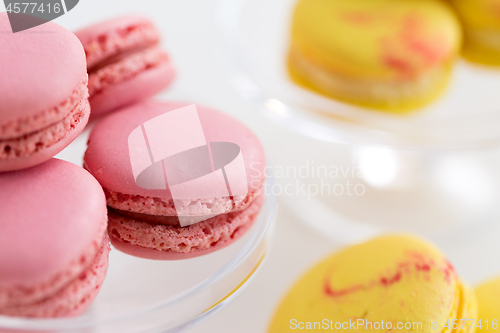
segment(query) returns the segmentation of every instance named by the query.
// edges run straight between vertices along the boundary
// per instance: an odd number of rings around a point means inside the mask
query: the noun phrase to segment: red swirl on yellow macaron
[[[396,1],[390,0],[364,0],[342,1],[320,0],[302,0],[296,6],[292,21],[291,44],[288,61],[288,67],[292,79],[301,86],[327,96],[353,104],[395,112],[401,112],[417,108],[427,104],[440,95],[446,86],[449,79],[451,69],[458,55],[461,44],[461,30],[459,22],[451,9],[440,1],[428,0],[419,1],[407,0]]]

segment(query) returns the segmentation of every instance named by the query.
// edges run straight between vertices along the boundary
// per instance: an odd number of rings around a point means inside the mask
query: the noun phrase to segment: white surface
[[[153,18],[164,34],[164,44],[170,52],[178,70],[178,76],[173,87],[161,95],[162,99],[186,100],[195,103],[202,103],[222,110],[241,120],[256,132],[265,145],[271,163],[280,164],[289,162],[302,163],[308,159],[319,160],[326,154],[347,154],[347,147],[326,145],[312,139],[300,137],[269,122],[259,111],[248,105],[235,93],[226,81],[224,60],[215,32],[213,11],[215,0],[163,0],[123,1],[81,0],[79,5],[68,14],[58,19],[57,22],[71,29],[79,28],[88,23],[126,13],[144,13]],[[196,333],[235,333],[253,333],[264,332],[274,309],[281,296],[306,268],[339,246],[308,228],[282,206],[280,211],[272,251],[263,268],[243,294],[219,314],[187,332]],[[500,230],[496,228],[485,233],[479,232],[441,245],[461,274],[472,284],[500,273],[500,245],[498,241]],[[80,164],[81,157],[64,151],[60,156]],[[307,151],[310,155],[301,159],[294,156],[294,151]],[[80,138],[73,146],[85,147],[85,138]]]

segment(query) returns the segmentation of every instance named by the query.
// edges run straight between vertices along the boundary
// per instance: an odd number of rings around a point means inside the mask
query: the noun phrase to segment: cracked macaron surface
[[[0,44],[0,172],[26,168],[44,162],[58,153],[73,141],[81,132],[87,123],[90,113],[88,98],[86,60],[82,45],[72,32],[55,23],[50,22],[22,32],[12,33],[6,13],[0,13],[0,31],[2,35]]]
[[[344,249],[323,261],[306,273],[291,289],[280,304],[273,318],[268,331],[273,333],[292,332],[291,319],[304,323],[321,322],[325,319],[342,323],[360,319],[374,323],[390,323],[394,329],[399,322],[422,322],[422,328],[415,331],[422,332],[474,332],[467,327],[463,330],[447,329],[443,327],[447,320],[477,318],[477,306],[474,292],[460,280],[452,266],[440,251],[428,244],[416,238],[408,236],[391,235],[377,238],[362,244],[352,246]],[[363,325],[356,329],[348,328],[344,331],[381,331]],[[429,320],[440,322],[440,327],[435,329],[429,327]],[[397,331],[410,332],[410,328]]]

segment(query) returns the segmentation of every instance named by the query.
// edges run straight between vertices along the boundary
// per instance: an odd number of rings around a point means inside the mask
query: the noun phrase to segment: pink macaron
[[[52,159],[36,167],[0,174],[0,315],[28,317],[66,317],[81,314],[90,304],[96,296],[104,280],[108,268],[109,242],[106,232],[107,216],[105,197],[100,185],[87,171],[71,163],[56,159]]]
[[[227,115],[203,106],[180,103],[163,103],[152,101],[145,101],[110,115],[97,124],[91,134],[84,160],[84,167],[97,179],[104,189],[109,210],[109,223],[108,232],[112,244],[121,251],[143,258],[168,260],[194,257],[209,253],[232,243],[249,229],[257,217],[263,202],[265,155],[258,138],[245,126]]]
[[[149,97],[156,94],[168,86],[175,76],[174,69],[167,53],[159,46],[160,40],[160,35],[153,23],[146,18],[139,16],[126,16],[90,26],[75,33],[82,43],[86,54],[88,65],[90,102],[92,109],[92,117],[98,116],[116,109]]]
[[[0,172],[22,169],[42,163],[57,154],[74,140],[87,124],[90,112],[88,100],[86,61],[83,47],[73,33],[55,23],[50,22],[19,33],[12,33],[7,14],[0,12]]]

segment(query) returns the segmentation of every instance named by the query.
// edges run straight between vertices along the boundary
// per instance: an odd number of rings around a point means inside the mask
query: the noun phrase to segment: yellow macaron
[[[477,326],[476,332],[481,333],[500,332],[500,279],[496,279],[478,286],[475,291],[478,303],[479,314],[478,319],[482,321],[474,324]]]
[[[303,276],[293,287],[282,301],[272,320],[268,332],[273,333],[293,332],[297,330],[319,331],[328,330],[366,332],[394,331],[403,332],[436,332],[443,333],[452,332],[473,333],[467,328],[455,330],[449,325],[454,319],[477,318],[477,308],[474,292],[462,282],[451,265],[440,251],[431,245],[417,238],[401,235],[390,235],[377,238],[365,243],[346,248],[323,261]],[[444,327],[448,321],[448,328]]]
[[[448,0],[453,5],[462,21],[464,29],[464,45],[462,53],[464,57],[471,61],[488,65],[500,66],[500,0]]]
[[[462,34],[459,21],[450,6],[438,0],[299,0],[293,13],[291,28],[291,44],[288,59],[288,70],[293,81],[306,88],[333,98],[358,105],[395,112],[403,112],[423,106],[438,97],[445,87],[449,79],[451,69],[461,48]]]

